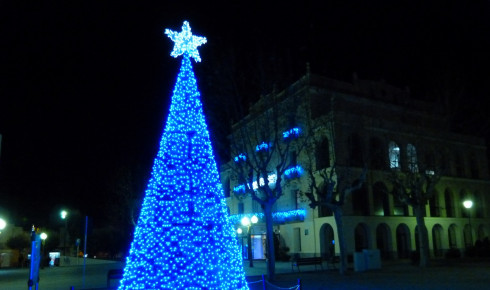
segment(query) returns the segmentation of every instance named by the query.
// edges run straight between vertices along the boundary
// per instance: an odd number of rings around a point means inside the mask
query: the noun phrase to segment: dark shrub
[[[411,259],[413,265],[418,265],[420,261],[420,252],[418,251],[412,251],[410,255],[410,259]]]
[[[461,253],[459,249],[453,248],[451,249],[450,249],[446,252],[445,257],[449,259],[458,258],[462,257],[461,256]]]
[[[470,246],[472,247],[468,247],[465,251],[465,256],[468,257],[475,257],[477,252],[477,250],[475,246]]]

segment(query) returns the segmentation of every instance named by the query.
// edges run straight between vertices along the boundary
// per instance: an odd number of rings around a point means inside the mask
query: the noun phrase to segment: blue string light
[[[269,145],[264,142],[262,142],[262,143],[256,146],[256,151],[268,150],[269,146]]]
[[[234,161],[238,163],[238,162],[242,161],[240,160],[246,161],[246,155],[245,155],[242,153],[238,154],[240,155],[234,157]]]
[[[303,168],[301,166],[297,165],[297,166],[286,169],[284,173],[287,178],[299,177],[301,176],[303,172]]]
[[[306,214],[306,209],[299,209],[297,210],[286,211],[280,212],[274,212],[272,215],[274,223],[281,223],[297,221],[304,221]],[[232,224],[239,224],[243,217],[246,217],[250,218],[255,215],[260,219],[264,218],[264,213],[249,213],[247,214],[243,214],[231,215],[229,219]]]
[[[260,187],[265,185],[265,181],[264,178],[260,178],[258,183],[255,179],[252,183],[252,189],[255,190],[256,190]],[[277,180],[277,175],[275,174],[269,174],[267,178],[269,185],[270,186],[274,186]],[[241,184],[234,187],[234,191],[237,193],[244,193],[246,189],[246,185],[245,184]]]
[[[171,56],[175,57],[175,58],[181,55],[186,54],[195,59],[196,62],[200,62],[201,60],[197,47],[207,42],[207,39],[204,37],[196,36],[192,35],[190,26],[188,22],[184,21],[181,32],[175,32],[168,29],[165,30],[165,34],[169,36],[174,43],[174,47],[172,53],[171,51]]]
[[[245,193],[246,191],[245,185],[243,184],[239,185],[234,187],[234,192],[239,193]]]
[[[160,143],[159,150],[155,158],[150,179],[148,183],[140,214],[120,284],[119,289],[248,289],[237,239],[233,226],[229,220],[224,195],[212,149],[210,139],[190,58],[200,60],[195,43],[204,43],[185,33],[190,33],[189,23],[184,22],[182,36],[171,34],[174,41],[183,42],[179,48],[173,50],[172,55],[179,53],[183,54],[182,64],[177,78],[165,127]]]
[[[287,131],[283,132],[283,138],[286,139],[292,137],[290,138],[294,137],[298,137],[300,132],[300,129],[295,127],[296,128],[293,128]]]

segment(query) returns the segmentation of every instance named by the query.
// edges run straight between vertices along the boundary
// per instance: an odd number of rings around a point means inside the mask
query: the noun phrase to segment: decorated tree
[[[232,132],[230,136],[233,159],[230,163],[232,174],[238,185],[233,189],[236,199],[243,200],[249,197],[261,207],[266,229],[267,272],[269,280],[275,280],[275,266],[274,223],[278,221],[279,214],[273,210],[276,203],[285,194],[286,188],[296,201],[297,189],[303,170],[297,161],[304,150],[306,143],[303,133],[304,128],[299,126],[304,123],[304,119],[307,114],[305,104],[297,94],[276,94],[274,90],[271,95],[264,96],[251,108],[249,116],[241,121],[233,125]],[[298,211],[297,207],[292,211],[294,216]]]
[[[171,54],[174,58],[183,55],[183,59],[174,90],[167,120],[144,199],[119,289],[248,289],[246,282],[240,253],[233,227],[229,221],[223,192],[214,158],[209,135],[191,62],[192,57],[197,63],[201,60],[196,47],[206,43],[206,38],[192,35],[188,22],[184,22],[181,33],[166,29],[165,33],[176,43]]]
[[[431,169],[425,169],[424,166],[420,166],[421,169],[417,166],[412,165],[409,171],[405,172],[401,172],[398,170],[392,170],[387,176],[393,185],[393,189],[391,192],[395,197],[403,203],[413,208],[414,215],[416,219],[418,234],[416,238],[418,239],[418,243],[419,267],[425,267],[429,265],[429,237],[427,227],[425,223],[425,209],[426,205],[433,196],[435,191],[435,187],[441,177],[441,173],[437,173]]]
[[[340,165],[336,156],[337,152],[335,149],[340,147],[344,148],[348,146],[340,138],[336,138],[335,133],[334,121],[331,116],[326,115],[310,121],[308,127],[309,131],[307,136],[308,142],[307,153],[304,162],[304,168],[308,178],[308,191],[300,193],[310,201],[310,207],[314,209],[319,207],[319,212],[323,210],[327,209],[333,214],[336,225],[340,258],[339,274],[343,274],[347,273],[348,267],[348,257],[346,241],[344,231],[344,207],[350,202],[349,198],[351,194],[355,194],[362,187],[366,180],[367,168],[366,165],[357,178],[358,170],[346,166],[350,160],[340,160]],[[328,258],[333,260],[335,254],[331,252]],[[324,146],[328,144],[328,140],[331,140],[331,145]],[[326,150],[327,154],[321,154],[321,152]]]
[[[360,189],[365,181],[367,169],[365,167],[355,185],[350,185],[346,178],[351,175],[348,172],[349,170],[345,168],[338,170],[334,164],[331,169],[324,168],[315,173],[311,168],[307,169],[309,180],[309,191],[304,193],[310,202],[310,207],[313,208],[324,206],[331,210],[334,216],[337,228],[337,233],[339,242],[340,258],[339,274],[345,274],[348,268],[348,261],[345,236],[344,235],[344,222],[343,224],[344,207],[346,199],[354,192]],[[316,193],[317,199],[314,193]]]

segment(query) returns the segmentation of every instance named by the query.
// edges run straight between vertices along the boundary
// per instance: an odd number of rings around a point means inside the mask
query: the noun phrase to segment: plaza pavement
[[[276,262],[276,278],[272,285],[268,284],[267,289],[293,289],[300,278],[303,289],[309,290],[324,289],[466,289],[490,289],[490,261],[477,259],[469,260],[462,259],[454,260],[431,260],[431,266],[424,269],[411,265],[410,261],[403,261],[383,262],[381,269],[358,272],[350,271],[345,275],[340,275],[337,270],[327,269],[325,264],[323,271],[318,266],[315,271],[315,266],[305,266],[301,268],[301,272],[292,272],[290,262]],[[85,279],[83,279],[83,270],[81,266],[70,266],[41,269],[39,290],[65,290],[74,289],[99,290],[106,289],[106,274],[109,269],[123,268],[123,262],[109,262],[95,265],[87,265],[85,269]],[[23,269],[0,269],[0,290],[27,290],[28,269]],[[262,274],[266,274],[266,263],[262,261],[255,261],[253,269],[249,267],[248,261],[244,261],[244,267],[251,290],[262,289],[262,282],[256,282],[262,280]],[[114,289],[118,285],[118,281],[112,281],[110,289]]]

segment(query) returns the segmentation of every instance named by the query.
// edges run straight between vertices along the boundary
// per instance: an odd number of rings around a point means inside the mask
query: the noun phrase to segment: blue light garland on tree
[[[171,55],[175,57],[184,55],[174,90],[166,124],[147,188],[140,215],[136,228],[119,289],[248,289],[239,248],[233,226],[229,220],[222,187],[212,149],[210,139],[190,58],[200,61],[197,47],[206,42],[206,38],[192,35],[188,22],[184,22],[181,33],[168,30],[164,32],[176,43]]]

